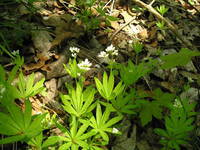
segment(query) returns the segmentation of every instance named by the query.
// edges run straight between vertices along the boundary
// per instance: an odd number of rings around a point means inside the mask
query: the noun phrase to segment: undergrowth
[[[180,52],[160,57],[162,61],[152,60],[145,62],[140,62],[136,65],[130,59],[127,64],[118,64],[111,59],[108,73],[104,72],[102,78],[94,78],[95,84],[88,86],[83,85],[85,80],[84,75],[90,68],[92,64],[87,60],[77,63],[76,55],[70,60],[68,65],[64,65],[65,70],[71,77],[75,79],[75,84],[66,83],[67,93],[60,93],[63,108],[69,116],[68,121],[60,122],[59,116],[50,117],[51,126],[46,124],[46,116],[49,116],[48,112],[40,114],[32,114],[32,110],[30,98],[38,93],[45,95],[45,89],[43,85],[45,78],[34,84],[34,73],[25,79],[21,69],[23,62],[23,58],[18,55],[14,55],[5,50],[13,59],[13,68],[8,75],[2,66],[0,66],[0,85],[1,87],[0,104],[3,109],[0,113],[0,134],[7,136],[0,140],[0,144],[5,144],[17,141],[25,142],[31,147],[39,150],[53,147],[60,150],[67,149],[78,150],[79,148],[84,149],[102,149],[109,144],[110,134],[120,135],[119,124],[125,116],[134,116],[134,118],[140,118],[142,126],[146,126],[154,118],[165,121],[165,129],[155,129],[155,133],[162,137],[160,142],[165,150],[172,149],[180,150],[180,145],[187,144],[190,138],[190,132],[196,127],[193,125],[195,112],[194,111],[195,104],[189,103],[189,99],[181,99],[176,95],[164,92],[158,88],[149,93],[137,90],[134,86],[137,82],[155,69],[159,68],[168,69],[187,64],[193,56],[200,55],[199,53],[191,51],[187,49],[181,49]],[[53,135],[46,137],[42,132],[53,127],[57,127],[63,133],[59,135]],[[132,46],[137,52],[142,51],[142,47],[139,43]],[[111,46],[105,51],[110,54],[115,51],[115,47]],[[24,103],[24,109],[20,108],[15,101],[18,100]],[[13,79],[18,75],[18,82],[13,85]],[[164,113],[167,109],[170,113]]]
[[[179,49],[179,52],[163,56],[159,56],[159,59],[137,60],[143,49],[143,45],[138,42],[133,43],[133,49],[136,54],[136,59],[130,59],[123,64],[115,62],[115,58],[119,53],[111,44],[106,50],[101,52],[98,56],[104,59],[109,65],[103,73],[102,78],[94,77],[93,84],[86,86],[84,75],[92,66],[88,59],[80,62],[75,53],[79,51],[75,47],[70,50],[73,54],[71,59],[69,59],[68,64],[63,64],[67,74],[70,75],[74,82],[65,84],[67,92],[59,94],[63,109],[68,116],[67,120],[63,120],[56,113],[54,114],[48,112],[35,114],[32,113],[32,103],[30,98],[38,94],[45,95],[44,78],[37,82],[33,81],[35,77],[32,73],[27,79],[22,72],[23,58],[17,53],[14,54],[7,50],[9,43],[5,40],[1,46],[1,53],[11,56],[13,68],[8,74],[2,65],[0,65],[0,108],[3,108],[0,113],[0,134],[6,137],[0,140],[0,144],[12,143],[18,141],[27,144],[30,149],[43,150],[51,148],[62,150],[76,150],[80,149],[87,150],[102,150],[109,144],[111,135],[117,136],[121,134],[120,129],[122,120],[127,116],[140,120],[140,125],[145,127],[155,118],[163,122],[164,128],[155,128],[155,133],[160,136],[160,143],[163,147],[162,150],[170,150],[172,149],[179,150],[181,146],[186,146],[190,140],[190,133],[195,129],[194,121],[196,113],[195,110],[195,103],[190,103],[190,99],[181,99],[179,95],[168,93],[159,88],[153,89],[150,93],[136,88],[136,84],[156,69],[170,69],[186,65],[195,56],[200,56],[199,52],[193,51],[186,48]],[[81,10],[76,17],[80,19],[85,25],[87,31],[98,28],[102,18],[95,18],[92,14],[92,6],[98,1],[92,0],[85,3],[77,1],[77,5]],[[108,25],[110,20],[116,20],[116,18],[107,15],[104,10],[101,3],[99,7],[95,9]],[[48,136],[44,134],[45,129],[51,131],[52,128],[57,128],[61,133],[57,135],[53,133]],[[168,10],[164,5],[157,8],[163,16]],[[162,30],[166,29],[163,22],[157,22],[157,26]],[[21,102],[24,106],[19,106],[17,101]],[[19,80],[14,82],[15,77]],[[27,2],[32,4],[33,0]],[[5,23],[0,25],[11,25]],[[0,31],[0,37],[3,38]],[[15,2],[23,2],[21,1],[12,1]]]

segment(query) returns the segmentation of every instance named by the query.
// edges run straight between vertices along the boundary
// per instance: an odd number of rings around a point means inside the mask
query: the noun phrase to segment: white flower
[[[107,57],[110,55],[104,51],[101,51],[98,55],[98,57],[102,58]]]
[[[128,43],[131,44],[133,43],[133,40],[129,40]]]
[[[69,50],[73,53],[79,53],[80,49],[76,47],[70,47],[70,49]]]
[[[118,50],[114,50],[111,54],[111,55],[115,56],[113,55],[117,56],[118,54]]]
[[[17,50],[12,52],[11,51],[12,55],[16,56],[19,55],[19,50]]]
[[[0,85],[0,94],[3,94],[6,90],[6,88],[2,85]]]
[[[119,131],[117,128],[113,128],[112,131],[112,133],[116,134],[120,132]]]
[[[72,54],[72,57],[76,57],[77,55],[78,52],[79,54],[80,49],[76,47],[70,47],[69,49]]]
[[[181,102],[179,101],[181,100],[175,99],[173,106],[179,108],[183,107],[182,106]]]
[[[111,43],[111,45],[107,47],[105,51],[107,52],[111,52],[115,50],[115,48]]]
[[[89,62],[88,59],[85,59],[85,61],[83,61],[80,63],[78,65],[79,68],[86,71],[90,70],[90,68],[92,64],[92,63]]]
[[[72,55],[71,56],[75,58],[77,55],[77,53],[72,53]]]
[[[109,54],[113,56],[115,55],[116,57],[118,54],[118,50],[116,50],[114,46],[111,44],[111,45],[107,47],[105,51]]]

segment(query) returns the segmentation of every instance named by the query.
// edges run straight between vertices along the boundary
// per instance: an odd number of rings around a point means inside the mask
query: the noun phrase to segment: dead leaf
[[[35,48],[41,52],[48,52],[50,50],[51,46],[51,42],[53,39],[48,31],[35,30],[33,31],[32,32],[32,40]]]
[[[47,96],[46,97],[50,100],[52,101],[53,100],[57,97],[58,94],[57,89],[57,80],[54,78],[50,79],[50,80],[45,82],[45,84],[47,91]],[[44,102],[47,103],[49,102]]]
[[[84,34],[84,30],[82,25],[80,25],[73,20],[71,15],[67,14],[62,14],[64,15],[53,15],[49,16],[46,20],[43,21],[45,25],[52,26],[54,26],[56,28],[54,32],[55,34],[55,38],[52,42],[51,48],[60,44],[63,40],[71,38],[77,38]]]
[[[111,25],[111,27],[115,29],[116,30],[120,28],[120,26],[118,22],[119,21],[110,21]]]
[[[147,29],[143,28],[139,33],[138,35],[140,39],[141,38],[143,40],[147,39],[149,37],[148,34]]]
[[[51,48],[56,46],[60,44],[60,43],[66,39],[73,38],[78,38],[79,36],[79,34],[71,32],[65,32],[63,33],[57,34],[56,38],[52,41],[51,46],[52,44]]]
[[[121,15],[123,16],[126,23],[130,21],[131,19],[132,21],[133,16],[132,16],[126,11],[122,11]]]
[[[171,83],[167,82],[161,82],[161,84],[160,82],[161,86],[173,93],[175,93],[176,92],[173,85]]]

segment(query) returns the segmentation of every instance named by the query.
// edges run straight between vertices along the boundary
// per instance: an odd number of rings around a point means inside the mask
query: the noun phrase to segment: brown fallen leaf
[[[58,45],[63,41],[66,39],[73,38],[78,38],[80,35],[76,33],[72,32],[62,32],[64,33],[57,34],[55,39],[53,40],[51,44],[51,48],[52,48]]]
[[[147,39],[149,37],[147,29],[144,28],[139,32],[138,37],[141,38],[143,40]]]

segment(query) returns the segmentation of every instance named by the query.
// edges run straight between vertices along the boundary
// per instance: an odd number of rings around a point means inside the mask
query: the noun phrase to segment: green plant
[[[44,90],[43,83],[43,81],[40,81],[34,85],[33,83],[34,81],[34,74],[31,75],[27,82],[24,78],[23,74],[20,72],[18,84],[18,88],[13,85],[13,81],[19,69],[23,63],[23,58],[22,58],[18,55],[12,58],[15,65],[8,76],[7,76],[6,72],[2,66],[0,64],[0,87],[2,88],[0,94],[0,106],[4,108],[0,113],[0,134],[5,135],[7,135],[7,137],[3,139],[0,140],[0,144],[13,143],[11,142],[19,141],[28,143],[31,139],[36,137],[37,136],[42,133],[43,128],[41,124],[41,121],[45,118],[45,114],[32,115],[32,108],[30,100],[29,102],[29,97],[37,94],[43,90]],[[23,111],[15,102],[16,99],[24,99],[25,106],[25,110]]]
[[[25,99],[33,96],[39,93],[41,93],[45,94],[45,86],[44,88],[43,84],[45,80],[44,78],[39,81],[38,82],[34,84],[34,73],[31,74],[27,80],[25,78],[22,72],[20,72],[19,76],[19,80],[17,84],[19,96],[19,98],[21,98]]]
[[[180,145],[187,144],[188,144],[188,141],[190,138],[189,134],[194,128],[193,122],[194,120],[193,116],[197,113],[194,112],[195,103],[191,104],[190,104],[188,99],[178,100],[176,98],[176,102],[172,108],[170,115],[165,117],[165,128],[167,129],[161,129],[159,128],[155,129],[155,133],[156,133],[161,136],[162,136],[162,140],[161,138],[160,143],[164,146],[163,149],[165,150],[169,150],[173,149],[180,150]],[[178,105],[177,103],[178,101]]]
[[[125,85],[122,84],[122,82],[121,80],[115,88],[114,87],[114,77],[112,71],[110,73],[109,79],[106,72],[104,72],[103,77],[103,82],[102,84],[98,78],[94,78],[95,80],[96,86],[98,91],[102,97],[109,101],[109,100],[113,99],[120,94],[121,94],[121,93],[124,89]]]
[[[159,21],[157,23],[156,21],[157,28],[158,26],[161,30],[165,30],[166,29],[165,22],[163,21]]]
[[[122,80],[127,86],[131,85],[135,83],[142,77],[149,73],[151,71],[152,71],[154,65],[154,61],[150,61],[149,63],[143,63],[143,62],[137,65],[133,64],[134,63],[130,60],[129,59],[127,66],[126,66],[122,64],[121,64],[119,68],[120,68],[120,75]]]
[[[60,96],[63,103],[64,104],[63,107],[68,113],[77,117],[80,117],[85,114],[90,112],[95,108],[96,104],[97,103],[93,103],[94,99],[94,96],[96,92],[92,87],[87,87],[87,88],[84,92],[83,90],[80,84],[81,83],[77,83],[77,85],[76,89],[69,87],[68,88],[69,95],[65,95],[61,94]]]
[[[143,44],[139,42],[135,42],[134,44],[133,42],[133,46],[132,44],[134,51],[135,51],[137,55],[141,52],[144,46]]]
[[[73,59],[69,59],[68,65],[69,64],[67,67],[65,64],[63,64],[66,71],[72,78],[78,78],[81,72],[81,71],[77,64],[76,59],[71,60]]]
[[[169,8],[165,7],[165,5],[160,5],[160,7],[155,8],[160,12],[162,16],[169,10],[167,9]]]
[[[156,8],[161,15],[164,16],[164,15],[168,10],[167,6],[166,8],[165,5],[160,5],[160,6]],[[158,27],[163,31],[166,29],[165,24],[166,23],[162,20],[157,22],[156,23],[157,27]]]
[[[51,136],[45,140],[44,139],[44,138],[42,131],[39,135],[35,136],[28,141],[27,143],[32,149],[39,150],[43,150],[49,148],[49,146],[53,145],[55,144],[51,144],[55,141],[61,141],[62,139],[62,137]],[[56,124],[54,123],[56,119],[56,115],[55,113],[52,117],[50,114],[51,113],[46,113],[45,117],[41,122],[42,129],[48,129],[52,127],[52,126]]]
[[[76,16],[78,18],[85,24],[86,30],[87,31],[91,31],[98,28],[101,22],[103,21],[108,25],[110,25],[110,21],[116,21],[117,19],[117,18],[107,15],[104,9],[103,8],[103,3],[101,2],[97,4],[96,0],[90,0],[84,1],[76,0],[76,5],[79,6],[81,11],[79,12],[78,13]],[[96,13],[97,12],[97,14],[95,13],[93,13],[95,9]],[[97,7],[95,5],[96,3]]]
[[[168,69],[173,68],[177,66],[183,66],[187,64],[191,59],[192,57],[196,56],[200,56],[200,52],[196,51],[193,51],[186,48],[181,48],[181,50],[177,53],[170,54],[165,56],[161,56],[160,58],[162,61],[161,68],[164,69]]]
[[[67,150],[65,149],[78,150],[79,148],[80,147],[88,149],[87,139],[90,137],[95,135],[96,133],[96,132],[89,130],[91,131],[87,131],[87,130],[89,126],[89,121],[83,121],[85,122],[81,125],[80,126],[80,122],[77,121],[76,117],[72,117],[72,121],[70,125],[70,130],[68,130],[63,126],[61,124],[57,123],[57,127],[66,135],[62,137],[59,138],[61,139],[65,142],[59,147],[59,150]],[[49,138],[54,138],[52,137],[51,137]]]
[[[85,118],[85,119],[78,118],[74,115],[71,115],[71,119],[69,129],[65,128],[64,126],[57,122],[56,123],[57,127],[61,130],[64,135],[65,136],[50,136],[42,145],[43,148],[48,147],[52,145],[54,145],[59,142],[62,142],[58,149],[60,150],[69,149],[73,150],[77,150],[81,147],[82,149],[93,150],[103,150],[99,147],[106,144],[108,144],[109,138],[107,134],[107,132],[113,133],[116,133],[116,131],[114,132],[112,127],[111,129],[111,127],[122,119],[122,118],[121,114],[113,118],[109,119],[110,113],[111,113],[108,107],[106,109],[104,113],[102,114],[101,108],[100,104],[97,104],[96,117],[96,119],[93,115],[90,119]],[[102,142],[101,138],[102,136],[103,140]]]
[[[143,96],[146,97],[151,97],[153,99],[152,101],[141,99],[136,100],[136,104],[138,105],[139,109],[139,116],[141,120],[142,126],[144,126],[152,120],[152,117],[154,117],[158,119],[162,119],[163,115],[162,114],[164,106],[166,108],[170,108],[172,103],[170,102],[174,99],[175,95],[167,93],[162,92],[160,89],[157,89],[153,91],[152,94],[148,94]]]
[[[41,122],[42,120],[45,116],[45,114],[38,115],[32,116],[31,111],[32,113],[32,109],[31,104],[29,100],[25,100],[25,107],[26,105],[24,112],[17,106],[13,103],[7,104],[6,106],[8,113],[6,113],[0,112],[0,121],[1,119],[0,126],[0,134],[6,135],[9,136],[5,138],[0,140],[0,144],[12,143],[13,142],[18,141],[22,141],[26,142],[30,140],[31,138],[36,136],[42,132]],[[7,97],[8,98],[13,99],[8,94]]]
[[[117,98],[111,100],[112,105],[116,111],[121,113],[124,114],[136,114],[136,109],[138,106],[136,105],[134,100],[135,96],[135,91],[133,90],[131,90],[130,93],[125,92],[121,93],[118,97],[117,95]]]
[[[122,115],[119,115],[115,117],[110,119],[109,117],[111,112],[111,107],[110,109],[109,104],[106,108],[103,114],[102,115],[102,110],[100,104],[97,104],[96,113],[96,119],[93,115],[90,120],[90,125],[93,129],[91,130],[94,131],[100,134],[103,139],[107,142],[109,141],[109,138],[106,132],[114,133],[113,132],[113,128],[110,127],[115,124],[121,120],[122,119]]]

